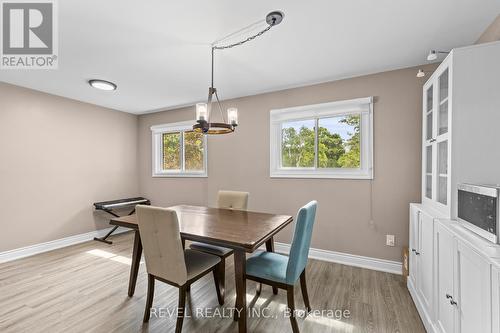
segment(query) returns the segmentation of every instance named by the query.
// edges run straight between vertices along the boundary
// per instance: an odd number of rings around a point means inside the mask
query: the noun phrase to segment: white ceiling
[[[0,81],[30,88],[136,114],[188,105],[206,99],[210,77],[210,42],[264,18],[269,11],[280,9],[286,14],[283,23],[261,37],[240,47],[219,52],[216,58],[215,84],[222,99],[242,96],[422,64],[429,49],[434,48],[442,50],[472,44],[500,11],[500,0],[358,0],[342,1],[320,0],[307,1],[291,0],[216,1],[198,0],[169,1],[161,0],[138,1],[124,0],[59,0],[59,70],[0,70]],[[119,89],[114,92],[99,91],[88,86],[86,81],[92,78],[101,78],[115,82]]]

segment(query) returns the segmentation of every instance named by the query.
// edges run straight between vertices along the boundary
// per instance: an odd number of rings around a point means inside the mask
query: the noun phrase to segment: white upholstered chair
[[[150,206],[138,205],[136,208],[140,235],[143,246],[148,276],[148,291],[143,322],[148,322],[150,317],[150,310],[153,302],[155,281],[158,280],[179,288],[178,313],[176,327],[176,333],[181,332],[184,315],[186,292],[191,284],[209,272],[213,272],[219,304],[223,305],[223,299],[219,291],[219,266],[222,260],[217,256],[197,251],[183,249],[181,239],[177,214],[174,210]]]
[[[190,245],[191,249],[214,255],[215,255],[221,258],[221,263],[218,265],[220,281],[219,288],[223,298],[225,293],[225,258],[233,253],[233,249],[197,242],[195,242]],[[231,191],[222,190],[218,192],[217,203],[218,208],[241,210],[247,210],[249,192]]]

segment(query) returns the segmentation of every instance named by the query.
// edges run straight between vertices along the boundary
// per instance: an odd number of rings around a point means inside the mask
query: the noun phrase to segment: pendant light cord
[[[278,22],[276,16],[274,16],[267,20],[268,26],[264,29],[255,34],[250,36],[245,39],[235,43],[224,45],[217,46],[216,44],[230,37],[256,24],[254,24],[237,32],[233,33],[221,40],[217,41],[212,44],[211,51],[211,93],[215,95],[219,110],[224,123],[226,122],[223,111],[222,110],[221,103],[218,96],[217,91],[214,87],[214,62],[215,50],[222,50],[232,48],[246,43],[262,35],[268,31],[274,26],[280,23],[282,18],[282,12],[281,17]]]
[[[219,50],[231,48],[244,44],[262,35],[266,32],[270,30],[274,25],[275,24],[271,24],[263,30],[241,41],[231,44],[230,44],[219,46],[216,45],[212,46],[212,50],[217,49],[215,50]]]
[[[214,85],[214,51],[216,50],[220,50],[232,48],[246,43],[262,35],[271,29],[275,24],[275,20],[273,20],[273,22],[266,27],[266,28],[255,34],[241,41],[234,43],[220,46],[214,45],[212,45],[211,52],[211,86],[213,89]]]
[[[213,90],[214,86],[214,51],[215,51],[214,47],[212,47],[211,52],[211,87]]]
[[[214,89],[214,56],[215,50],[220,50],[232,48],[246,43],[262,35],[271,29],[275,24],[275,20],[264,29],[257,33],[241,41],[231,44],[223,45],[221,46],[213,45],[211,49],[211,88]],[[223,120],[225,123],[225,120],[220,103],[217,92],[215,90],[215,96],[219,106],[219,110],[221,114]]]

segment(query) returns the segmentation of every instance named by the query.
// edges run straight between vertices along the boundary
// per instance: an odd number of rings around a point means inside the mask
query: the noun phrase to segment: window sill
[[[161,173],[157,174],[152,174],[153,179],[154,178],[206,178],[208,177],[207,173]]]
[[[279,171],[272,171],[270,174],[270,178],[290,178],[301,179],[299,178],[308,179],[342,179],[365,180],[369,180],[373,179],[373,173],[369,171],[349,172],[325,172],[323,173],[315,171],[297,171],[281,170]]]

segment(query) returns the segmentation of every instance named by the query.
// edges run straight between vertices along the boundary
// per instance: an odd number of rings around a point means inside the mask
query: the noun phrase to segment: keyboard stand
[[[132,208],[132,211],[127,215],[131,215],[135,213],[135,205],[138,204],[150,205],[150,200],[140,197],[137,198],[123,199],[111,201],[94,203],[96,210],[100,210],[105,212],[117,218],[121,216],[113,211],[113,208],[121,208],[119,209],[128,208]],[[113,242],[106,239],[114,233],[119,226],[114,226],[106,235],[100,238],[94,236],[94,240],[106,243],[111,245]]]
[[[118,226],[114,226],[106,235],[100,238],[96,237],[94,237],[94,240],[106,243],[111,245],[112,243],[113,242],[106,239],[118,228]],[[121,217],[115,213],[111,210],[103,210],[106,212],[110,214],[115,217]],[[135,207],[134,209],[127,215],[131,215],[135,213]]]

